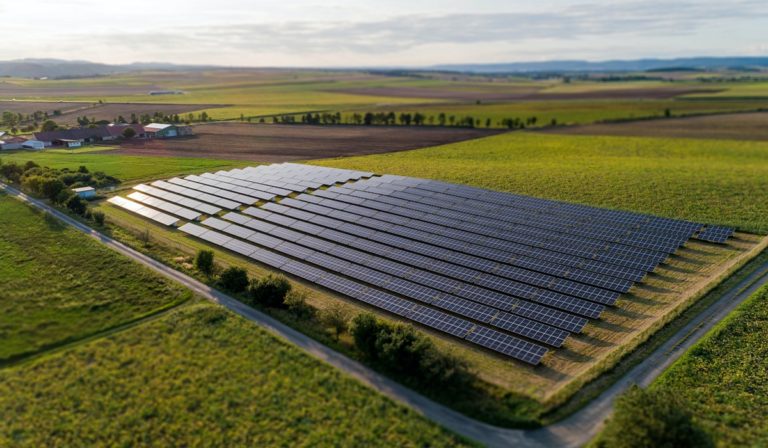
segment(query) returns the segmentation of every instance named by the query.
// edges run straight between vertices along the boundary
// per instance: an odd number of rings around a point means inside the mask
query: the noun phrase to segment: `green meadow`
[[[416,447],[435,446],[463,446],[467,444],[414,412],[376,393],[328,365],[314,359],[240,317],[211,304],[192,304],[145,324],[18,367],[0,370],[0,445],[26,447],[53,446],[389,446]]]
[[[187,291],[151,274],[148,270],[120,256],[98,243],[8,196],[0,194],[0,304],[0,365],[10,360],[90,335],[162,310],[188,299],[190,295]]]
[[[735,226],[744,231],[768,232],[768,143],[718,140],[667,139],[627,137],[567,136],[522,132],[513,132],[496,136],[453,144],[411,151],[311,162],[320,165],[429,178],[528,195],[704,222]]]

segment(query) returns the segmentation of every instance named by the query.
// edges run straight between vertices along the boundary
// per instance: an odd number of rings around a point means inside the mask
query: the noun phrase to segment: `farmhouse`
[[[143,126],[139,124],[127,125],[129,124],[111,124],[108,125],[90,128],[77,128],[35,133],[35,137],[39,140],[44,142],[46,146],[61,146],[69,148],[81,147],[84,144],[116,140],[122,137],[125,130],[129,128],[133,129],[135,133],[133,138],[146,138],[146,133]]]
[[[7,150],[22,149],[23,145],[27,140],[22,137],[4,137],[0,134],[0,150]]]
[[[82,199],[90,199],[95,197],[96,196],[96,192],[94,188],[89,186],[90,187],[86,187],[76,188],[72,189],[73,192]]]
[[[181,126],[172,124],[158,123],[150,123],[150,124],[143,126],[148,138],[169,138],[192,135],[192,131],[190,126]]]

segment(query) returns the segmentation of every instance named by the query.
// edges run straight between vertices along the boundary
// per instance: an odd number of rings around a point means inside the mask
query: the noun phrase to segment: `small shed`
[[[45,144],[43,141],[35,140],[28,140],[23,143],[22,147],[25,149],[39,150],[43,150],[45,148]]]
[[[95,197],[96,196],[96,192],[95,188],[91,187],[82,187],[78,188],[75,188],[71,190],[76,194],[82,199],[91,199]]]
[[[149,138],[172,138],[178,136],[178,130],[176,126],[171,124],[157,123],[151,123],[144,126],[144,130]]]
[[[67,148],[78,148],[82,146],[83,141],[78,139],[59,139],[54,142],[54,144],[57,142],[63,146]]]

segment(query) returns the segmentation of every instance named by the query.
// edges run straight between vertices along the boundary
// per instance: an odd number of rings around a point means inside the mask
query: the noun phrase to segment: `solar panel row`
[[[451,196],[414,188],[400,187],[378,179],[373,179],[348,185],[348,189],[377,193],[387,197],[396,198],[408,201],[412,207],[419,210],[436,212],[443,211],[446,215],[461,218],[467,216],[475,216],[492,221],[498,226],[506,223],[514,223],[525,226],[552,230],[620,244],[659,251],[668,251],[676,249],[687,240],[686,236],[671,237],[638,229],[617,228],[601,223],[592,223],[587,227],[581,225],[571,217],[561,217],[542,214],[535,210],[496,205],[483,206],[474,201],[470,204],[468,200],[454,201]]]
[[[134,192],[128,195],[128,198],[143,204],[150,206],[167,213],[189,220],[198,220],[201,215],[200,213],[166,201],[149,196],[140,192]]]
[[[176,193],[176,194],[221,207],[221,208],[233,210],[238,208],[241,204],[237,202],[212,195],[204,192],[198,191],[164,181],[155,181],[150,185],[158,189]]]
[[[162,199],[199,212],[210,215],[214,215],[220,212],[222,208],[220,208],[189,198],[167,191],[143,184],[140,184],[133,187],[136,190],[151,196]]]
[[[454,296],[454,290],[461,286],[458,282],[451,286],[450,279],[433,276],[431,284],[428,278],[432,274],[394,262],[388,263],[369,255],[370,262],[357,265],[336,255],[325,253],[334,248],[335,244],[310,236],[302,236],[299,232],[283,229],[281,233],[271,229],[271,236],[255,230],[247,226],[262,227],[256,220],[246,221],[234,217],[235,213],[226,215],[241,222],[245,227],[214,218],[209,218],[201,223],[230,235],[235,236],[272,249],[283,254],[308,262],[328,270],[346,275],[352,278],[420,302],[428,304],[443,296]],[[559,332],[547,325],[542,325],[526,318],[508,322],[504,328],[515,333],[557,346],[561,345],[568,334],[563,331]],[[577,332],[586,324],[586,320],[569,316],[565,313],[558,313],[560,319],[545,323],[557,326],[567,326],[569,331]],[[529,315],[536,318],[535,308],[520,304],[517,311],[522,315]],[[506,313],[498,310],[488,321],[495,319],[505,319]],[[387,274],[387,270],[398,270],[402,277]],[[541,312],[541,317],[546,318],[550,314]],[[508,299],[512,306],[518,301]],[[360,251],[359,256],[365,255]]]
[[[157,222],[163,225],[170,226],[178,223],[179,219],[164,213],[142,205],[119,196],[113,196],[107,201],[117,206]]]
[[[733,233],[731,229],[527,197],[422,179],[286,163],[194,175],[138,186],[131,197],[141,203],[193,221],[201,213],[216,215],[223,209],[240,211],[182,226],[183,231],[290,274],[440,331],[517,359],[537,365],[547,350],[542,344],[560,348],[570,333],[580,332],[590,318],[599,318],[601,312],[691,237],[723,242]]]

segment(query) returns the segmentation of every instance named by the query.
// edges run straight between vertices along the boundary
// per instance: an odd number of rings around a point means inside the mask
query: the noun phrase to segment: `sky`
[[[595,61],[615,59],[662,58],[697,56],[768,56],[768,2],[764,0],[650,0],[586,1],[544,0],[531,1],[495,0],[390,0],[384,1],[282,0],[133,0],[129,2],[109,2],[90,0],[0,0],[0,60],[31,58],[78,59],[105,63],[160,62],[237,66],[340,67],[413,67],[439,64],[484,63],[583,59]]]

